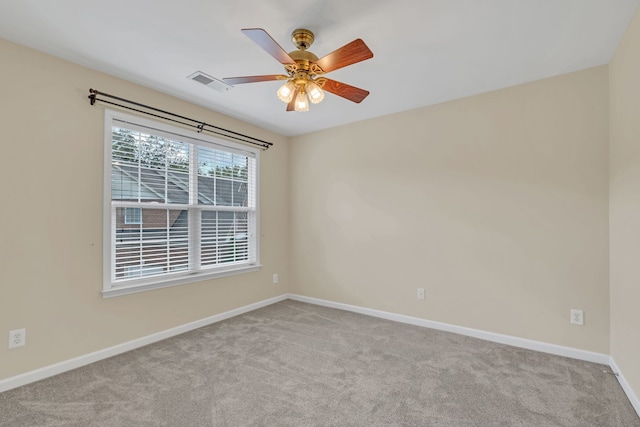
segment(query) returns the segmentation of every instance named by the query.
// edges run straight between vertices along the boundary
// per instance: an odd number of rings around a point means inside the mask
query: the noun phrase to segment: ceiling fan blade
[[[360,103],[363,100],[369,95],[369,91],[364,90],[353,86],[330,79],[327,79],[321,88],[329,92],[342,97],[356,103]]]
[[[298,92],[297,88],[294,92],[292,99],[287,105],[286,111],[294,111],[295,109],[295,104],[298,93]]]
[[[316,64],[326,73],[373,57],[373,53],[361,39],[356,39],[350,43],[328,54],[316,61]]]
[[[280,80],[285,80],[289,78],[288,76],[284,75],[261,75],[259,76],[251,76],[235,77],[223,78],[222,80],[226,83],[233,85],[238,84],[250,83],[267,81]]]
[[[283,48],[263,29],[259,28],[252,28],[250,29],[241,29],[242,32],[283,65],[294,64],[296,63]]]

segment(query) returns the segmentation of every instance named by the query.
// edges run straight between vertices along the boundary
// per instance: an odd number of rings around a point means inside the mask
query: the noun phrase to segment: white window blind
[[[120,113],[108,112],[105,134],[105,217],[110,222],[105,229],[105,240],[109,241],[104,290],[105,295],[126,293],[251,270],[258,267],[257,216],[257,182],[258,152],[254,149]]]

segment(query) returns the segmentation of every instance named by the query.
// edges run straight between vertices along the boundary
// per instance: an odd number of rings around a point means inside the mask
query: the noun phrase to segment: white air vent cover
[[[229,85],[222,81],[206,74],[200,71],[195,72],[187,77],[188,78],[205,85],[216,90],[220,92],[225,92],[231,89],[233,86]]]

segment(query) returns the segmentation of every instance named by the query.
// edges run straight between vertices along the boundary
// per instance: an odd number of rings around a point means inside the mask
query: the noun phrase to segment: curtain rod
[[[228,138],[251,144],[260,146],[265,150],[274,144],[273,143],[216,126],[197,120],[186,117],[119,97],[95,90],[90,88],[88,97],[92,106],[96,101],[120,107],[137,112],[191,127],[196,128],[198,133],[205,131],[211,133]],[[103,99],[97,98],[97,96],[108,97],[131,105],[125,105]],[[157,114],[132,107],[132,105],[162,114]],[[177,119],[185,120],[193,123],[185,122]]]

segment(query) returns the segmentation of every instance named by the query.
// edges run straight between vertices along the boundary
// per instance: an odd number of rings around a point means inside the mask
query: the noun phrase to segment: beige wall
[[[610,65],[611,110],[610,123],[611,136],[610,143],[610,251],[611,319],[611,355],[636,394],[640,397],[640,183],[640,8],[636,13],[625,34]]]
[[[88,353],[287,292],[288,272],[288,211],[288,193],[282,190],[288,183],[288,142],[285,138],[148,89],[0,40],[0,118],[1,140],[0,193],[2,197],[0,255],[0,338],[0,379]],[[261,154],[261,245],[263,269],[258,272],[108,299],[102,299],[102,204],[104,107],[91,106],[86,98],[91,87],[274,142],[275,146]],[[27,328],[27,346],[12,350],[7,350],[6,335],[10,329]],[[280,273],[280,284],[272,285],[272,273]]]
[[[293,138],[291,146],[292,258],[292,290],[304,295],[608,354],[609,348],[608,189],[608,68],[604,66],[571,74]],[[584,309],[586,322],[583,327],[568,324],[570,308]],[[416,300],[417,287],[426,288],[426,301]]]

